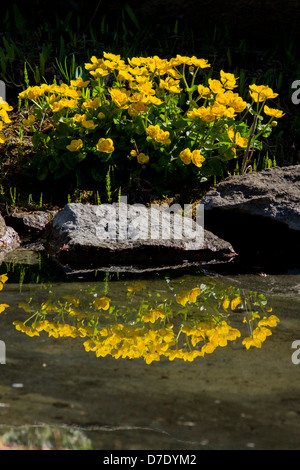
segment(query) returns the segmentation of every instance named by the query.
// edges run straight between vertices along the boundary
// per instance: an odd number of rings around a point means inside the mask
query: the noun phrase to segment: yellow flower
[[[274,315],[269,316],[271,317],[264,317],[258,322],[258,326],[267,326],[274,327],[278,325],[276,324],[280,321],[278,317]]]
[[[21,99],[25,99],[34,100],[44,95],[44,91],[45,90],[38,86],[31,87],[31,86],[22,92],[18,94]]]
[[[283,111],[271,108],[265,105],[264,108],[264,113],[272,117],[279,118],[283,117],[285,114]]]
[[[236,82],[236,78],[235,78],[234,74],[229,73],[225,73],[222,69],[220,72],[221,81],[223,85],[226,89],[232,89],[237,87]]]
[[[141,101],[139,102],[133,103],[129,106],[128,111],[129,115],[133,117],[135,117],[139,115],[140,114],[146,113],[149,109],[145,104],[145,103]]]
[[[83,141],[80,139],[76,140],[75,138],[74,140],[72,140],[70,144],[67,146],[66,147],[69,151],[73,152],[75,151],[79,151],[83,146]]]
[[[183,306],[187,305],[186,304],[189,300],[189,292],[185,291],[181,291],[180,293],[176,295],[176,302],[181,305]]]
[[[242,138],[239,132],[237,132],[235,138],[236,145],[242,148],[246,148],[248,143],[248,139],[243,137]]]
[[[143,164],[144,164],[148,163],[149,159],[149,156],[144,154],[145,153],[140,153],[137,155],[137,159],[138,163]]]
[[[127,288],[128,292],[130,292],[144,290],[146,289],[146,285],[143,282],[137,281],[135,282]]]
[[[251,335],[250,337],[246,337],[242,342],[243,345],[248,349],[252,346],[256,347],[261,348],[262,343],[261,342],[261,341],[256,338],[253,338]]]
[[[4,109],[0,109],[0,117],[3,121],[4,122],[8,124],[12,122],[11,121],[8,115],[6,110]]]
[[[122,108],[126,108],[128,107],[127,102],[128,104],[130,93],[132,93],[124,88],[121,89],[115,88],[114,89],[110,89],[109,92],[111,96],[113,101],[118,107]]]
[[[202,154],[201,156],[200,150],[195,150],[192,152],[191,159],[191,160],[195,166],[199,167],[203,166],[202,165],[205,160],[205,159]]]
[[[25,126],[29,126],[33,124],[35,120],[35,115],[31,114],[30,114],[27,119],[23,119],[22,122]]]
[[[1,133],[0,134],[0,144],[5,143],[6,139],[5,135]]]
[[[159,87],[166,90],[171,92],[172,93],[180,93],[182,90],[179,85],[180,84],[180,80],[176,80],[171,77],[167,77],[166,80],[160,79]]]
[[[210,65],[206,59],[198,59],[197,57],[193,56],[191,58],[191,62],[195,67],[206,68],[210,67]]]
[[[192,159],[192,153],[190,149],[188,148],[187,148],[180,152],[179,156],[183,163],[187,165],[191,163]]]
[[[231,310],[235,310],[236,307],[241,303],[242,303],[242,301],[241,297],[237,297],[231,301]]]
[[[142,315],[142,320],[145,322],[149,322],[153,323],[159,318],[164,318],[165,316],[164,310],[161,308],[157,308],[152,310],[148,313],[146,313]]]
[[[50,106],[53,112],[55,113],[60,111],[65,108],[73,108],[77,105],[77,101],[78,100],[74,99],[69,100],[64,98],[62,100],[56,101],[52,104]]]
[[[9,307],[9,305],[7,304],[0,304],[0,313],[2,313],[5,309]]]
[[[168,131],[163,131],[160,127],[159,125],[154,125],[156,126],[150,125],[146,130],[146,131],[149,136],[150,137],[156,141],[162,144],[168,145],[172,142],[171,141],[169,138],[170,135]]]
[[[18,307],[24,309],[25,312],[30,313],[31,313],[31,309],[29,304],[25,302],[22,302],[18,304]]]
[[[103,296],[105,297],[98,298],[93,301],[93,303],[96,309],[98,310],[102,309],[104,310],[108,310],[109,308],[111,299],[107,297]]]
[[[246,148],[248,143],[248,139],[243,137],[242,138],[240,134],[238,131],[235,135],[234,133],[233,126],[232,126],[227,130],[227,134],[230,140],[238,146],[242,148]]]
[[[70,82],[72,87],[86,87],[90,82],[89,80],[85,81],[80,77],[79,77],[75,80],[71,80],[71,82]]]
[[[0,292],[3,288],[5,283],[8,279],[8,276],[5,274],[1,275],[0,276]]]
[[[68,302],[76,306],[77,307],[79,306],[80,302],[80,300],[79,299],[69,295],[65,295],[64,297],[67,301]]]
[[[208,82],[210,88],[212,92],[216,94],[219,93],[224,92],[224,89],[221,82],[219,80],[213,79],[209,79]]]
[[[209,87],[206,87],[200,84],[199,86],[198,84],[198,92],[200,96],[206,98],[210,97],[211,93],[211,91]]]
[[[101,152],[108,153],[112,153],[115,149],[114,150],[113,140],[109,138],[105,139],[106,138],[100,138],[96,146],[99,151]]]
[[[224,300],[222,305],[225,311],[227,311],[228,308],[230,304],[230,300],[229,298],[225,298],[225,300]]]
[[[94,304],[96,309],[98,310],[102,309],[103,310],[108,310],[109,308],[110,303],[110,299],[107,297],[100,297],[99,299],[95,299],[93,303]]]
[[[201,290],[197,287],[190,290],[189,295],[189,301],[193,303],[196,302],[197,298],[201,293]]]
[[[208,354],[210,354],[214,352],[217,346],[216,344],[212,342],[207,342],[209,343],[204,344],[201,349],[201,355]]]
[[[254,84],[249,86],[251,96],[255,102],[261,102],[266,100],[267,99],[272,99],[278,96],[278,94],[273,92],[273,91],[269,86],[261,85],[256,85]]]
[[[87,120],[83,119],[81,123],[84,128],[89,129],[95,129],[98,125],[93,122],[95,121],[91,120]]]
[[[103,112],[99,112],[97,116],[99,120],[100,119],[102,119],[100,120],[105,119],[106,116],[105,115]]]
[[[90,99],[86,100],[83,104],[83,107],[87,109],[97,109],[100,105],[100,98],[93,98],[95,99]]]

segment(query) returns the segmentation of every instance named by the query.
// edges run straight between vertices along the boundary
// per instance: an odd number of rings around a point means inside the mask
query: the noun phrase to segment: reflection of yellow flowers
[[[231,309],[234,310],[235,310],[236,307],[241,303],[242,303],[242,301],[241,297],[237,297],[231,301]]]
[[[183,291],[179,292],[176,296],[176,302],[181,305],[184,306],[185,306],[187,302],[195,303],[197,301],[197,297],[201,294],[201,290],[197,287],[195,288],[194,288],[189,291]]]
[[[189,300],[189,292],[187,291],[182,291],[176,295],[176,302],[181,305],[183,306],[187,305],[186,304]]]
[[[93,290],[89,291],[93,301],[80,300],[76,295],[65,295],[62,300],[57,299],[54,307],[50,298],[43,302],[39,310],[30,309],[29,303],[19,304],[19,308],[24,308],[30,315],[26,322],[14,321],[16,329],[30,336],[38,336],[42,331],[55,338],[67,337],[74,338],[85,338],[83,344],[86,351],[91,351],[98,357],[110,356],[114,358],[143,358],[147,364],[167,358],[171,361],[177,359],[188,361],[211,354],[219,347],[225,347],[242,336],[240,330],[231,326],[228,320],[228,316],[217,312],[223,307],[227,313],[230,306],[233,311],[242,302],[239,289],[231,287],[216,293],[210,284],[178,292],[172,300],[158,293],[159,302],[150,289],[146,289],[144,282],[137,281],[127,287],[127,291],[131,294],[137,291],[144,291],[143,295],[124,295],[128,300],[128,306],[122,304],[121,309],[114,306],[110,309],[111,300],[108,296],[94,297]],[[264,313],[263,318],[250,308],[248,324],[252,335],[244,338],[242,344],[248,349],[252,346],[260,348],[267,337],[272,334],[270,328],[276,326],[280,319],[274,315],[265,315],[270,309],[263,305],[262,309]],[[246,304],[250,303],[251,295],[245,297]],[[110,315],[100,313],[109,310]],[[215,312],[212,316],[210,312],[212,307]],[[80,311],[76,310],[80,304]],[[215,307],[211,304],[215,301]]]
[[[146,289],[146,285],[142,282],[140,281],[136,281],[138,282],[135,282],[126,289],[130,292],[144,290]]]
[[[5,283],[8,279],[7,275],[5,274],[1,275],[0,276],[0,292],[3,288]]]
[[[30,313],[31,313],[31,309],[29,303],[23,302],[22,302],[18,304],[18,307],[23,309],[25,312]]]
[[[5,309],[9,307],[9,305],[7,304],[0,304],[0,313],[2,313]]]
[[[72,304],[77,307],[79,306],[80,302],[81,301],[77,298],[69,295],[65,295],[64,297],[67,301],[68,302]]]
[[[165,313],[163,309],[161,308],[155,308],[157,309],[153,309],[148,313],[143,314],[142,317],[141,317],[144,322],[149,322],[154,323],[157,319],[166,317],[165,316]]]
[[[98,310],[102,309],[104,310],[108,310],[110,305],[110,299],[107,297],[102,297],[94,300],[93,303],[96,309]]]
[[[193,303],[196,302],[197,298],[201,293],[201,290],[197,287],[192,289],[191,289],[189,293],[189,301]]]
[[[242,344],[248,349],[252,346],[254,346],[258,348],[261,348],[262,344],[266,339],[266,337],[272,335],[272,331],[267,328],[263,327],[257,327],[253,332],[251,336],[243,339]]]
[[[269,317],[264,316],[258,323],[258,326],[265,326],[276,327],[278,322],[280,321],[278,317],[274,315],[272,315]]]

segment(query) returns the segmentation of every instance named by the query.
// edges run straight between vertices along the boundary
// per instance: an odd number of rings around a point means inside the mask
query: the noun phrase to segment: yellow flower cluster
[[[32,100],[39,109],[38,113],[34,111],[22,123],[32,131],[38,132],[32,125],[41,113],[48,118],[53,125],[53,134],[59,153],[61,149],[59,128],[63,130],[64,137],[69,128],[68,138],[64,138],[63,145],[70,152],[74,153],[75,166],[83,161],[87,154],[91,152],[100,157],[98,161],[110,165],[113,157],[115,168],[124,167],[124,158],[128,159],[131,167],[131,157],[136,157],[136,162],[142,166],[149,163],[158,174],[163,174],[166,163],[173,163],[166,168],[172,174],[174,165],[191,165],[187,171],[197,172],[207,161],[209,157],[216,157],[224,162],[237,156],[237,152],[247,147],[250,132],[246,124],[237,128],[235,123],[236,119],[242,122],[254,103],[263,103],[255,112],[259,114],[263,111],[270,118],[267,131],[277,123],[272,119],[282,117],[284,112],[266,106],[264,102],[277,96],[269,86],[250,84],[250,95],[253,101],[249,104],[236,92],[238,78],[232,73],[228,73],[222,70],[217,78],[212,78],[212,73],[205,77],[204,71],[211,66],[206,59],[178,55],[170,59],[163,59],[157,56],[149,57],[133,57],[123,60],[120,55],[104,52],[102,58],[92,56],[89,62],[85,63],[85,69],[91,80],[85,80],[80,77],[75,80],[71,80],[69,85],[62,83],[45,84],[28,88],[19,94],[20,99]],[[36,138],[37,145],[45,144],[45,140]],[[69,155],[61,161],[68,167]],[[236,117],[245,111],[244,117]],[[110,158],[103,154],[113,154]]]
[[[201,167],[205,159],[203,155],[201,155],[200,150],[194,150],[192,151],[188,148],[187,148],[180,152],[179,156],[182,161],[187,165],[188,165],[192,162],[195,166],[200,167]]]
[[[200,351],[199,355],[210,354],[219,346],[223,347],[228,345],[228,341],[233,341],[242,335],[238,329],[229,326],[226,321],[221,321],[215,324],[213,320],[209,322],[200,322],[192,327],[184,327],[180,330],[190,337],[192,345],[195,346],[201,341],[205,341]]]
[[[232,91],[236,86],[236,79],[234,75],[230,73],[225,73],[222,69],[220,72],[220,80],[208,78],[208,87],[199,84],[198,88],[199,98],[208,99],[212,99],[213,102],[206,107],[204,105],[198,108],[194,108],[187,113],[187,117],[190,119],[194,119],[199,118],[206,122],[211,122],[224,117],[231,118],[235,117],[237,113],[244,111],[248,104],[237,94]]]
[[[4,285],[8,279],[8,278],[7,274],[4,274],[0,275],[0,292],[3,289]],[[5,309],[9,307],[9,305],[5,303],[1,303],[3,304],[0,304],[0,313],[2,313]]]
[[[11,106],[0,97],[0,131],[2,131],[4,127],[3,123],[7,124],[11,123],[11,119],[9,118],[8,113],[9,112],[13,110],[13,107]],[[1,132],[0,133],[0,144],[3,143],[5,143],[6,139],[5,135]]]
[[[147,127],[146,131],[149,137],[159,143],[166,145],[170,145],[171,141],[169,137],[170,137],[170,133],[167,131],[163,131],[160,127],[159,125],[149,125],[151,126]]]
[[[201,294],[201,290],[197,287],[195,288],[194,288],[189,291],[183,291],[179,292],[176,296],[176,302],[181,305],[184,306],[189,302],[191,303],[195,303],[197,299],[197,297]]]
[[[272,315],[269,317],[264,316],[258,323],[257,327],[253,331],[251,336],[244,338],[242,343],[248,350],[252,346],[259,348],[261,348],[262,344],[268,336],[272,335],[272,331],[266,326],[272,327],[276,327],[279,320],[278,316]],[[248,322],[245,318],[243,322]],[[260,317],[257,314],[256,317]]]
[[[78,336],[81,336],[81,332],[79,328],[73,326],[66,323],[52,322],[46,320],[42,320],[36,322],[29,326],[27,326],[24,322],[18,321],[14,321],[13,324],[17,330],[22,332],[30,336],[39,336],[40,332],[44,331],[48,333],[49,337],[52,336],[56,338],[63,337],[70,337],[74,338]]]
[[[231,326],[228,320],[228,309],[234,310],[243,302],[238,289],[229,288],[222,292],[218,299],[210,287],[202,284],[189,290],[181,290],[175,297],[176,302],[171,308],[171,302],[165,298],[160,298],[160,303],[151,306],[149,300],[153,295],[140,280],[127,287],[128,309],[124,305],[118,310],[109,297],[93,295],[92,300],[84,298],[83,303],[75,295],[65,295],[63,299],[52,301],[51,297],[42,303],[40,310],[32,314],[30,302],[18,305],[31,315],[25,322],[17,321],[13,322],[16,329],[30,336],[39,336],[41,332],[46,332],[50,336],[57,338],[67,337],[74,338],[84,338],[84,350],[94,352],[97,357],[111,356],[115,358],[143,358],[147,364],[166,358],[170,360],[179,359],[190,361],[214,352],[219,347],[224,347],[241,337],[240,330]],[[275,327],[280,320],[274,315],[260,317],[257,311],[253,310],[250,317],[243,320],[250,326],[251,336],[243,338],[242,344],[248,349],[252,346],[260,348],[267,337],[272,334],[270,327]],[[204,309],[207,301],[212,309],[211,299],[214,299],[216,307],[214,315]],[[226,321],[220,310],[221,306],[226,311]],[[47,320],[55,311],[55,318]],[[6,282],[7,277],[3,276],[0,281]],[[145,295],[147,299],[141,303],[141,298]],[[257,322],[256,329],[251,327]],[[143,296],[135,294],[140,291]],[[202,313],[199,316],[199,306]],[[32,324],[27,324],[31,318]],[[134,302],[138,301],[138,308]],[[270,312],[263,307],[263,311]]]

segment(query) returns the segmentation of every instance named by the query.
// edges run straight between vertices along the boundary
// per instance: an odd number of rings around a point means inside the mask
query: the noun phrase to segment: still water
[[[1,266],[0,289],[0,339],[5,346],[5,363],[0,364],[0,447],[92,449],[187,449],[300,449],[300,368],[295,341],[300,340],[300,279],[297,274],[275,275],[246,274],[242,275],[218,274],[199,270],[164,272],[133,275],[118,273],[95,273],[89,277],[77,276],[66,278],[58,276],[42,265],[40,259],[30,264],[6,263]]]

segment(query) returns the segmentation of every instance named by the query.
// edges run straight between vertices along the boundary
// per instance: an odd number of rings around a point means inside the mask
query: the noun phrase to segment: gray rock
[[[224,237],[233,244],[234,249],[240,254],[251,256],[257,255],[258,260],[266,257],[280,260],[284,260],[291,256],[300,257],[299,243],[300,239],[300,165],[295,166],[270,168],[257,173],[251,173],[241,176],[236,176],[228,178],[209,191],[201,201],[204,205],[206,226],[219,236]]]
[[[0,253],[13,251],[14,250],[20,246],[21,242],[19,236],[15,230],[11,227],[6,227],[6,231],[4,235],[0,237]]]
[[[5,235],[6,229],[6,224],[5,220],[1,214],[0,215],[0,238]]]
[[[57,211],[34,211],[30,212],[17,212],[10,215],[6,217],[7,224],[11,226],[21,233],[27,233],[30,231],[39,232],[43,230],[48,222],[54,217]]]
[[[108,268],[112,266],[128,266],[134,269],[141,269],[165,266],[180,266],[217,260],[224,260],[235,252],[230,244],[209,232],[205,231],[191,219],[184,229],[182,225],[183,217],[178,214],[169,214],[156,208],[148,208],[144,206],[122,204],[102,205],[74,204],[67,204],[47,225],[45,236],[47,253],[63,267],[73,269],[93,269]]]

